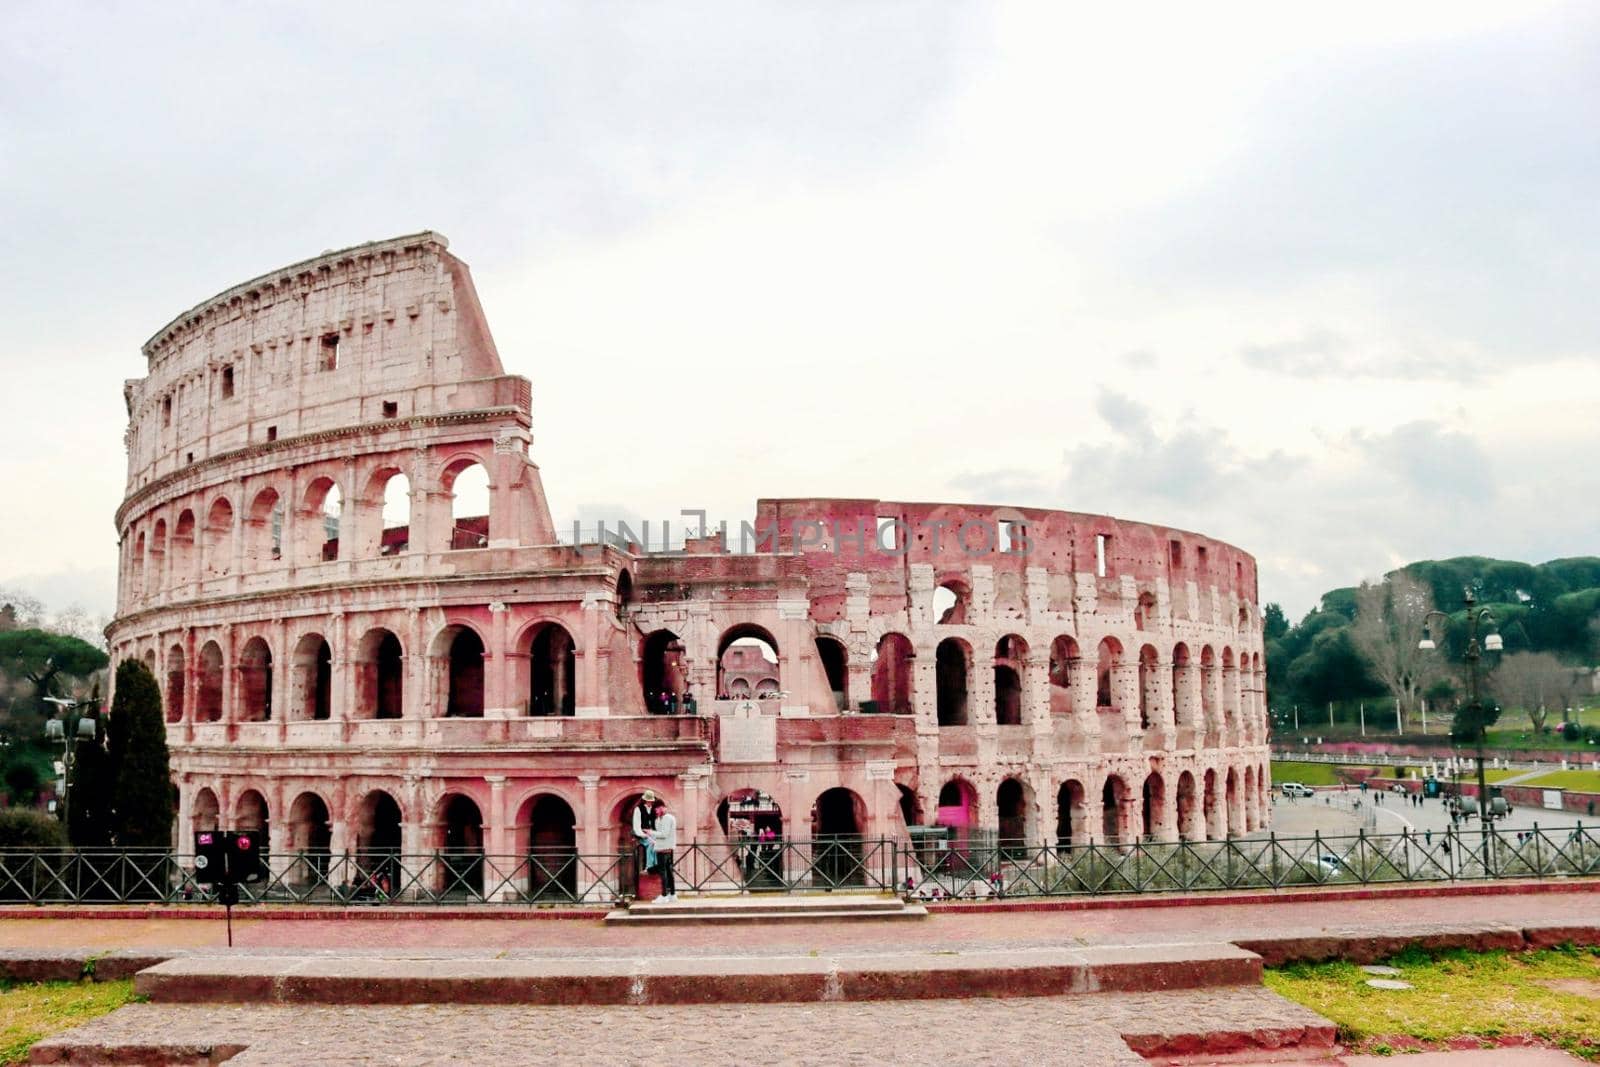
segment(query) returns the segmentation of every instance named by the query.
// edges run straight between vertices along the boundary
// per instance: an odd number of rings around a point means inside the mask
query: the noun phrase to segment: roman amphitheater
[[[757,823],[791,841],[907,838],[911,826],[945,825],[954,837],[1041,846],[1216,839],[1264,829],[1270,814],[1262,635],[1254,559],[1234,547],[1185,531],[1074,512],[865,499],[760,499],[748,524],[757,541],[709,533],[666,552],[631,536],[571,537],[555,527],[533,455],[531,382],[505,372],[467,269],[439,234],[423,233],[318,256],[233,287],[181,314],[145,343],[146,376],[126,382],[128,490],[116,517],[121,552],[118,613],[108,632],[114,659],[140,657],[162,682],[179,804],[178,839],[212,826],[266,828],[272,854],[617,854],[631,800],[651,788],[679,813],[682,838],[717,844]],[[483,486],[474,509],[463,486]]]

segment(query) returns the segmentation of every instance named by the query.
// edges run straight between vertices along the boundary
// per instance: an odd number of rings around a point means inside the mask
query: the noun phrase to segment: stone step
[[[1274,1061],[1310,1062],[1333,1047],[1334,1028],[1327,1020],[1256,985],[1218,988],[1010,999],[949,999],[920,1002],[913,1011],[892,1002],[867,1003],[686,1005],[641,1011],[631,1006],[528,1006],[520,1004],[359,1006],[196,1004],[134,1004],[35,1045],[31,1062],[42,1064],[262,1064],[376,1062],[400,1064],[451,1062],[532,1064],[567,1061],[581,1045],[585,1060],[598,1063],[758,1062],[1059,1063],[1130,1067],[1151,1062],[1211,1063],[1214,1057],[1268,1049]]]
[[[448,958],[188,955],[141,971],[135,978],[136,991],[156,1003],[367,1004],[687,1004],[1037,996],[1116,991],[1186,989],[1259,983],[1262,962],[1256,954],[1219,942],[977,951],[840,954],[825,956],[693,956],[638,958],[513,958],[458,956]]]
[[[654,901],[636,902],[608,913],[604,919],[608,923],[714,923],[878,919],[921,919],[927,916],[927,909],[919,904],[909,904],[896,896],[880,894],[842,894],[836,895],[763,896],[686,898],[671,902]]]

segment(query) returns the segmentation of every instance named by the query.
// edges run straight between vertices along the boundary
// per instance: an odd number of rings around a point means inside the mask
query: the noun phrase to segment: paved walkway
[[[1184,941],[1219,941],[1335,930],[1405,928],[1428,923],[1510,924],[1593,923],[1600,912],[1600,881],[1582,883],[1582,891],[1518,893],[1498,886],[1476,895],[1432,896],[1380,891],[1366,900],[1299,901],[1287,890],[1279,903],[1211,903],[1172,907],[1122,906],[1080,911],[964,911],[958,908],[937,909],[923,922],[788,923],[774,927],[606,925],[600,918],[563,920],[439,918],[415,912],[403,919],[235,919],[235,946],[260,950],[408,950],[493,949],[531,955],[735,955],[871,952],[908,948],[988,949]],[[15,919],[0,911],[0,949],[173,949],[222,947],[227,942],[219,908],[214,919]]]

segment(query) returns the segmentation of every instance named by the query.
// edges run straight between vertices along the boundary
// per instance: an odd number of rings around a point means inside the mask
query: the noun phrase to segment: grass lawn
[[[1571,770],[1550,772],[1518,784],[1548,788],[1560,788],[1577,791],[1600,793],[1600,770]]]
[[[1407,1037],[1430,1043],[1467,1035],[1489,1038],[1518,1034],[1538,1036],[1591,1061],[1600,1057],[1600,948],[1565,948],[1521,954],[1449,952],[1434,958],[1420,952],[1407,952],[1386,962],[1401,969],[1400,979],[1415,986],[1411,990],[1385,991],[1364,985],[1369,976],[1348,962],[1292,965],[1267,971],[1265,981],[1271,989],[1328,1017],[1340,1027],[1341,1040],[1369,1052],[1384,1052],[1394,1038]],[[1587,989],[1587,997],[1576,988],[1551,987],[1563,980]]]
[[[37,1041],[114,1010],[134,999],[132,979],[112,982],[0,983],[0,1064],[18,1064],[26,1061],[29,1048]]]
[[[1271,766],[1271,777],[1274,788],[1285,782],[1295,781],[1310,786],[1338,785],[1342,780],[1335,775],[1337,765],[1320,763],[1285,761],[1272,761]]]

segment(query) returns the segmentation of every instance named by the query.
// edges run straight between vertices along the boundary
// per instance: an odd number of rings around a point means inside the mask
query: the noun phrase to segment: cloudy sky
[[[1094,510],[1199,530],[1239,544],[1261,560],[1263,595],[1298,616],[1324,591],[1416,558],[1476,553],[1531,560],[1600,552],[1600,9],[1580,3],[1090,6],[845,2],[164,5],[11,0],[0,45],[0,295],[5,383],[0,402],[0,587],[109,612],[114,594],[114,514],[125,479],[121,380],[144,373],[138,345],[176,313],[234,283],[324,250],[432,227],[470,264],[507,368],[534,381],[535,450],[556,519],[669,515],[700,506],[737,524],[761,495],[854,495]]]

